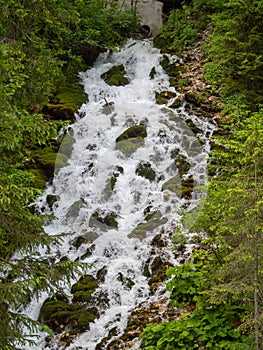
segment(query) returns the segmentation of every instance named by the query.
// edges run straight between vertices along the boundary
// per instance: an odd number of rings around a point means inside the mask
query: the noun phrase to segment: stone
[[[156,177],[156,173],[155,172],[152,168],[150,163],[148,162],[140,162],[137,166],[135,172],[136,174],[149,180],[150,181],[154,181],[155,177]]]
[[[117,143],[124,140],[138,138],[145,138],[147,135],[147,131],[144,125],[136,125],[134,126],[133,126],[124,131],[121,135],[116,138],[116,143]]]
[[[123,75],[125,75],[124,65],[119,65],[113,67],[106,72],[101,75],[101,77],[108,85],[123,86],[129,84],[129,79]]]
[[[121,135],[117,137],[116,142],[116,149],[119,150],[127,156],[131,155],[134,152],[140,147],[142,146],[144,142],[144,138],[147,137],[147,131],[145,126],[141,125],[136,125],[131,127],[124,131]]]
[[[71,292],[73,295],[73,302],[89,302],[92,300],[91,297],[92,293],[95,291],[99,284],[98,280],[97,280],[91,275],[83,275],[79,280],[79,281],[72,285]]]
[[[140,223],[128,236],[128,237],[133,238],[137,238],[141,240],[145,238],[146,238],[148,232],[152,233],[151,232],[158,227],[166,223],[168,220],[167,218],[163,217],[162,216],[161,212],[158,211],[154,213],[154,214],[148,221]]]
[[[66,326],[69,330],[74,329],[79,333],[89,329],[90,322],[93,322],[98,315],[98,310],[95,308],[87,308],[85,305],[81,304],[70,303],[67,297],[64,295],[57,294],[52,297],[45,300],[40,310],[40,315],[39,317],[41,322],[47,325],[56,333],[60,333]]]
[[[117,228],[118,226],[117,218],[117,214],[113,212],[105,213],[101,213],[98,211],[97,211],[93,213],[89,222],[90,226],[97,227],[103,230],[107,230],[109,228]]]
[[[48,194],[46,197],[46,201],[48,205],[50,210],[52,211],[53,207],[53,206],[58,200],[59,199],[57,195],[52,194]]]
[[[69,207],[69,208],[66,215],[67,218],[71,218],[76,219],[78,217],[80,209],[83,207],[83,201],[84,200],[80,199],[76,201]]]
[[[156,103],[159,104],[165,104],[171,99],[175,97],[176,97],[176,93],[171,91],[163,91],[159,93],[157,92],[155,93]]]

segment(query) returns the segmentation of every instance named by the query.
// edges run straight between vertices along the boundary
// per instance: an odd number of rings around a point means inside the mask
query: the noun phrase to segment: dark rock
[[[101,228],[102,229],[106,229],[107,227],[116,228],[118,227],[118,223],[116,219],[117,219],[117,214],[113,212],[111,212],[107,214],[103,213],[99,213],[97,210],[96,212],[92,214],[90,221],[90,225],[93,226],[97,226]]]
[[[58,200],[59,199],[57,195],[51,194],[49,194],[46,196],[46,200],[50,210],[54,209],[53,208],[53,206]]]
[[[79,236],[77,237],[76,237],[72,243],[72,244],[77,250],[82,244],[86,244],[90,242],[85,238],[87,237],[83,236]]]
[[[185,98],[186,102],[187,102],[196,106],[200,106],[201,102],[199,94],[195,92],[191,91],[185,94]]]
[[[91,244],[86,250],[86,252],[81,256],[81,260],[87,259],[86,258],[91,256],[95,248],[95,244]]]
[[[194,122],[190,119],[188,119],[185,121],[187,125],[188,125],[195,135],[197,135],[197,134],[202,132],[203,131],[194,124]]]
[[[155,67],[152,67],[152,68],[149,75],[151,79],[155,79],[154,78],[156,74],[156,70]]]
[[[61,104],[49,104],[45,106],[44,106],[42,111],[45,115],[49,117],[49,119],[56,120],[68,120],[72,122],[76,121],[75,120],[74,111],[71,107],[67,107]]]
[[[156,174],[155,172],[152,168],[150,163],[146,162],[140,162],[136,168],[135,173],[140,176],[145,178],[151,181],[155,181],[154,180],[156,176]]]

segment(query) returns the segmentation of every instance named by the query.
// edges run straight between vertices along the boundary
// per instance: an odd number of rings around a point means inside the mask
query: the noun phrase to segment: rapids
[[[154,236],[160,232],[171,232],[181,224],[181,217],[185,211],[191,211],[206,193],[205,186],[207,182],[207,160],[209,148],[209,139],[215,126],[209,120],[191,115],[186,111],[184,101],[177,109],[168,107],[181,96],[169,85],[169,78],[160,64],[163,57],[159,50],[153,47],[151,40],[129,40],[119,52],[101,54],[92,68],[80,74],[89,101],[80,108],[75,121],[67,131],[74,139],[73,148],[66,166],[56,169],[54,179],[36,204],[43,214],[53,214],[55,218],[45,227],[45,231],[51,235],[62,233],[68,234],[60,245],[52,246],[50,254],[43,249],[42,254],[49,254],[57,258],[65,256],[73,260],[79,259],[92,265],[88,272],[96,277],[99,271],[106,270],[104,278],[95,293],[99,295],[107,295],[107,304],[98,302],[100,317],[90,324],[90,329],[80,335],[66,348],[70,350],[82,349],[95,350],[97,346],[114,326],[120,336],[124,330],[131,310],[140,303],[155,298],[150,293],[149,286],[143,270],[150,253],[149,245]],[[148,134],[141,146],[128,155],[116,148],[116,138],[133,125],[144,125]],[[179,155],[188,161],[190,167],[182,178],[192,177],[193,187],[191,198],[183,197],[181,189],[165,186],[167,182],[178,175],[179,171],[174,155]],[[100,76],[112,67],[123,63],[129,84],[124,86],[109,86]],[[31,317],[37,320],[40,308],[47,295],[43,295],[39,301],[34,300],[25,312]],[[53,342],[45,346],[44,331],[36,345],[25,349],[64,349],[59,343]],[[138,174],[138,164],[149,164],[155,175],[152,181]],[[156,104],[156,93],[169,90],[176,94],[164,105]],[[169,242],[164,252],[164,259],[176,264]],[[51,211],[46,201],[46,196],[54,194],[59,198]],[[87,237],[88,242],[77,248],[71,243],[80,235]],[[190,119],[198,128],[199,132],[196,136],[185,122]],[[114,215],[115,225],[106,224],[99,218]],[[147,214],[153,214],[150,226],[144,225]],[[122,278],[133,282],[129,289],[120,279],[120,273]],[[84,256],[88,246],[92,246],[92,255]],[[156,72],[153,79],[149,76],[154,66]],[[70,296],[70,287],[65,286],[65,292]],[[179,58],[171,57],[174,62],[179,62]],[[110,182],[114,178],[114,185]]]

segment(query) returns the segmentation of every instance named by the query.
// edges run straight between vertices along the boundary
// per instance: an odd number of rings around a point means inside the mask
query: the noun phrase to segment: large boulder
[[[124,131],[121,135],[117,137],[116,142],[116,149],[121,151],[127,156],[131,154],[137,150],[138,148],[142,146],[144,142],[144,138],[147,137],[147,131],[144,125],[136,125],[131,127]]]

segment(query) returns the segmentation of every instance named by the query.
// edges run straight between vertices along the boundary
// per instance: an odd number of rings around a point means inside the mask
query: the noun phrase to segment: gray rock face
[[[160,28],[163,26],[162,11],[163,7],[163,3],[159,1],[155,0],[126,0],[127,7],[130,8],[134,8],[135,7],[137,13],[141,19],[141,25],[144,26],[148,26],[150,29],[150,34],[151,36],[155,36]]]

